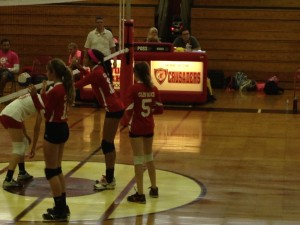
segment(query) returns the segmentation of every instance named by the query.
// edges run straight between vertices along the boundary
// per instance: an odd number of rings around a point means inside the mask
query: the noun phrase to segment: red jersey
[[[150,134],[154,132],[154,121],[153,114],[159,114],[163,113],[163,107],[157,87],[153,86],[152,88],[146,87],[143,83],[139,82],[128,88],[128,94],[126,100],[126,104],[125,119],[129,126],[129,131],[134,134],[139,135],[145,135]]]
[[[67,121],[67,113],[68,109],[67,105],[67,97],[65,89],[62,83],[58,82],[52,87],[54,88],[49,89],[48,92],[41,94],[41,100],[39,99],[37,95],[32,96],[33,101],[35,106],[37,110],[42,112],[43,113],[46,120],[46,122],[56,122],[58,123]]]
[[[3,52],[1,49],[0,51],[0,67],[3,68],[12,68],[17,64],[18,66],[19,62],[19,58],[18,55],[14,51],[10,50],[7,52]]]
[[[104,71],[102,66],[97,65],[93,68],[91,73],[75,83],[75,88],[79,89],[87,85],[91,84],[93,92],[97,99],[99,103],[100,104],[105,107],[106,111],[109,112],[116,112],[120,111],[124,109],[124,106],[121,100],[117,95],[111,82],[108,76]]]

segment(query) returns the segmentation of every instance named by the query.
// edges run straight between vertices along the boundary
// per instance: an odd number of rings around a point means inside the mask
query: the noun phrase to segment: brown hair
[[[62,60],[58,58],[53,58],[55,59],[50,60],[47,65],[47,68],[50,72],[55,74],[57,78],[61,80],[67,93],[67,101],[69,105],[72,105],[74,103],[75,95],[75,91],[72,73],[71,71],[65,64]]]
[[[144,83],[144,85],[150,88],[154,87],[153,86],[153,84],[151,80],[150,67],[148,63],[146,62],[137,62],[134,67],[134,72],[137,77]]]

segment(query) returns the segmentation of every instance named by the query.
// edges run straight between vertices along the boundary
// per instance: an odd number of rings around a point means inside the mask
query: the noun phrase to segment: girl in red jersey
[[[64,146],[69,137],[69,128],[67,122],[68,107],[73,104],[75,95],[72,74],[70,70],[61,59],[51,59],[46,66],[48,81],[54,81],[53,87],[46,92],[47,83],[44,81],[41,91],[41,100],[38,98],[36,89],[33,85],[29,86],[29,91],[32,97],[35,106],[37,110],[44,114],[45,122],[44,145],[43,153],[44,151],[45,169],[45,174],[50,186],[54,200],[54,208],[49,208],[43,215],[44,220],[49,221],[67,221],[70,212],[66,202],[66,193],[65,180],[62,171],[62,161]]]
[[[158,189],[156,185],[156,172],[153,157],[152,147],[154,132],[154,121],[153,114],[163,114],[163,107],[157,87],[152,84],[149,66],[146,62],[140,62],[135,65],[134,70],[134,76],[136,83],[128,89],[128,96],[126,100],[125,121],[128,121],[129,134],[131,145],[133,150],[134,158],[135,174],[137,186],[137,192],[127,198],[129,202],[146,203],[146,199],[143,190],[143,175],[144,171],[143,167],[143,163],[146,163],[151,184],[150,191],[149,193],[151,197],[158,198]]]
[[[124,112],[124,106],[121,100],[117,95],[114,89],[112,82],[106,69],[104,65],[104,55],[100,51],[93,49],[89,49],[84,59],[85,65],[90,67],[91,73],[75,83],[75,88],[81,88],[89,84],[91,84],[93,92],[99,103],[101,105],[105,107],[106,113],[103,128],[103,133],[101,145],[102,150],[105,156],[106,171],[106,175],[102,175],[102,179],[96,181],[94,188],[95,190],[100,191],[110,189],[114,189],[116,185],[114,175],[114,171],[116,156],[114,141],[119,124]]]

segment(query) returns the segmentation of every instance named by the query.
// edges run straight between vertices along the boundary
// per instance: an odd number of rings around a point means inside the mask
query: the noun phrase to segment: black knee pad
[[[55,170],[57,170],[57,175],[60,175],[62,173],[62,169],[63,168],[59,167]]]
[[[58,173],[57,169],[55,169],[45,168],[45,175],[47,180],[49,180],[53,177],[58,175]]]
[[[111,143],[104,140],[102,140],[101,146],[103,153],[103,154],[107,154],[108,153],[113,152],[115,151],[115,147],[114,143]]]

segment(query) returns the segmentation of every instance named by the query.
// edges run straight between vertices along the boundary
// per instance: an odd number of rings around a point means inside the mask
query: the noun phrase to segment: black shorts
[[[44,139],[49,142],[55,144],[60,144],[64,143],[68,140],[69,136],[69,128],[67,123],[65,122],[62,123],[46,122],[45,126],[45,130]]]
[[[145,138],[150,138],[154,136],[154,133],[146,134],[144,135],[134,134],[130,132],[129,133],[129,137],[132,138],[144,137]]]
[[[122,111],[114,112],[106,112],[105,117],[106,118],[114,118],[118,119],[122,118],[123,114],[124,114],[124,110],[120,110]]]

